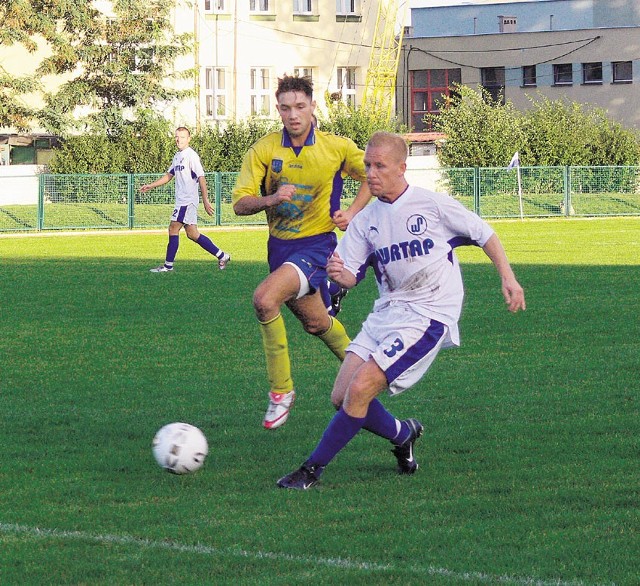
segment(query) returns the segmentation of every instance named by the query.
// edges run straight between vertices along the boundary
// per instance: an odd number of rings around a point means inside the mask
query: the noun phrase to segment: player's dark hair
[[[186,131],[188,135],[189,136],[190,136],[190,132],[189,129],[183,126],[176,128],[176,132],[181,131]]]
[[[282,78],[278,78],[278,85],[275,94],[277,100],[280,94],[288,92],[301,92],[311,99],[313,98],[313,85],[311,79],[307,77],[289,76],[285,74]]]

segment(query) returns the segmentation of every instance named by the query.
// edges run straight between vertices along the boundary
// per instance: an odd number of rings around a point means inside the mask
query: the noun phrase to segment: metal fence
[[[412,169],[408,177],[411,183],[448,193],[483,218],[524,218],[566,216],[640,216],[640,167],[612,167],[523,167],[512,170],[501,168]],[[145,193],[140,192],[139,187],[156,179],[162,174],[64,175],[42,174],[31,178],[34,194],[27,198],[14,177],[0,177],[0,232],[89,229],[119,229],[166,228],[174,206],[174,185],[170,183]],[[202,227],[259,224],[266,224],[264,213],[239,218],[232,211],[231,195],[237,174],[216,172],[206,174],[210,199],[216,211],[212,217],[206,215],[201,205],[198,221]],[[358,184],[347,178],[343,194],[343,202],[346,206],[356,193]]]

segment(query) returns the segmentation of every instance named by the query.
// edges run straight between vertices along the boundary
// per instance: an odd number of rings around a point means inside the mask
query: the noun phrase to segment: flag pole
[[[518,192],[519,199],[520,219],[522,220],[524,219],[523,206],[522,190],[521,173],[520,165],[518,165],[516,170],[517,170]]]
[[[513,156],[508,166],[507,165],[507,170],[510,171],[515,168],[517,172],[518,192],[519,201],[520,219],[523,220],[524,218],[523,205],[522,190],[521,173],[520,164],[519,153],[520,152],[516,151]]]

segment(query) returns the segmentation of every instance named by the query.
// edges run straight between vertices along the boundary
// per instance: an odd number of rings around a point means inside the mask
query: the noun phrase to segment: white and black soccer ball
[[[154,457],[158,464],[167,471],[176,474],[187,474],[195,472],[203,466],[208,452],[208,444],[206,438],[200,429],[187,423],[175,422],[163,426],[156,434],[152,443],[152,449]]]

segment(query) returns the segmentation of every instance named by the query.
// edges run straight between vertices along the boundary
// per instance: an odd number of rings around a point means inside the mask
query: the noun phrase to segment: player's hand
[[[345,231],[354,215],[347,210],[338,210],[333,214],[332,219],[333,222],[340,230]]]
[[[206,213],[210,216],[212,216],[214,212],[213,208],[210,202],[206,201],[208,202],[204,202],[204,206]]]
[[[502,290],[504,298],[507,304],[508,310],[513,313],[515,313],[520,310],[526,310],[526,304],[523,287],[514,279],[503,279],[502,286]]]
[[[332,280],[336,280],[340,278],[341,275],[344,268],[344,260],[340,258],[337,252],[334,251],[331,257],[329,257],[326,268],[328,277]]]
[[[147,185],[142,185],[139,189],[140,192],[145,193],[151,189],[151,185],[149,184],[145,184]]]
[[[271,196],[273,202],[273,206],[276,206],[283,202],[291,200],[296,191],[295,185],[289,184],[283,184],[278,187],[276,192]]]

